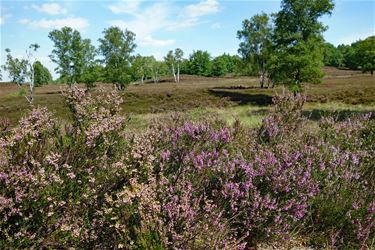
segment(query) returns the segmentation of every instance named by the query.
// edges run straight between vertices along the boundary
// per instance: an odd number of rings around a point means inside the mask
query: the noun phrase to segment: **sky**
[[[50,70],[54,77],[58,76],[53,71],[56,66],[48,57],[53,48],[53,43],[48,37],[48,33],[54,29],[59,29],[64,26],[69,26],[80,31],[83,38],[90,38],[94,46],[98,46],[98,40],[102,35],[103,30],[111,26],[117,26],[123,29],[127,28],[135,33],[137,46],[135,53],[143,55],[152,55],[161,60],[169,50],[176,48],[182,48],[186,57],[195,50],[208,50],[213,57],[224,53],[237,54],[239,41],[236,36],[237,31],[241,29],[242,21],[262,12],[269,14],[280,10],[280,0],[204,0],[188,1],[184,0],[166,1],[134,0],[101,1],[97,0],[54,0],[0,0],[0,65],[5,62],[5,49],[9,47],[15,57],[25,57],[25,51],[31,43],[37,43],[41,46],[35,56]],[[336,0],[334,10],[331,16],[325,16],[320,20],[330,28],[324,33],[325,40],[335,45],[342,44],[348,44],[375,34],[375,0]]]

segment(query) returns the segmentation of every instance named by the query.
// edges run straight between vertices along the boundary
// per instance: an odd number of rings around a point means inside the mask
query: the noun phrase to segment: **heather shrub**
[[[238,122],[231,126],[215,118],[192,122],[180,115],[152,123],[147,131],[131,132],[125,130],[126,118],[119,114],[122,98],[115,92],[90,92],[75,87],[65,90],[63,94],[71,112],[71,122],[60,124],[46,108],[36,108],[13,128],[4,120],[0,125],[0,248],[52,248],[197,249],[243,249],[274,240],[285,240],[298,234],[310,236],[312,244],[322,247],[364,249],[374,247],[375,210],[374,157],[375,122],[370,115],[338,121],[330,117],[324,118],[313,129],[300,113],[306,97],[299,95],[283,95],[274,98],[274,107],[259,127],[252,129],[244,127]]]

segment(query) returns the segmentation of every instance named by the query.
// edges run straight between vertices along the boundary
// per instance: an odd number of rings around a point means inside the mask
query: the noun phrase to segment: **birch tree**
[[[5,65],[2,65],[3,70],[7,71],[12,82],[16,83],[19,87],[20,91],[29,103],[32,104],[34,97],[34,82],[35,74],[34,67],[36,60],[34,54],[40,46],[37,44],[31,44],[26,51],[26,58],[14,58],[11,54],[11,50],[6,48],[5,52],[7,53]],[[26,83],[28,86],[28,91],[24,92],[25,91],[23,87]]]
[[[257,73],[260,78],[260,87],[263,88],[266,77],[267,68],[266,65],[270,57],[271,49],[271,34],[272,29],[269,20],[269,16],[264,13],[253,16],[250,20],[246,19],[243,22],[243,26],[242,30],[238,31],[237,34],[238,38],[242,40],[240,44],[239,52],[244,60],[248,62],[250,61],[254,62]]]
[[[170,71],[171,71],[174,78],[174,80],[177,84],[180,80],[180,65],[183,59],[183,51],[179,48],[177,48],[173,51],[174,50],[170,50],[164,58],[164,60]]]

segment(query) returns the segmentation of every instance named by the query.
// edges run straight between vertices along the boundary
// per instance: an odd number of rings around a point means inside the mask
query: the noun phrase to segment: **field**
[[[260,89],[255,78],[245,77],[210,78],[183,76],[181,84],[176,84],[165,78],[161,83],[132,84],[123,92],[110,91],[113,85],[101,84],[87,92],[82,88],[52,85],[36,88],[34,107],[29,106],[24,97],[19,96],[17,86],[3,83],[0,87],[0,213],[2,217],[0,236],[0,248],[31,249],[35,248],[58,249],[62,246],[82,249],[278,249],[374,249],[375,243],[375,157],[375,121],[372,113],[375,109],[375,92],[374,77],[359,72],[326,68],[327,75],[319,85],[305,85],[305,95],[288,93],[284,88]]]
[[[209,78],[183,75],[180,84],[174,83],[171,78],[166,78],[156,84],[150,82],[143,85],[132,83],[122,95],[124,99],[122,106],[122,112],[131,118],[130,124],[135,126],[144,125],[152,118],[167,116],[174,112],[181,112],[188,115],[193,119],[199,119],[209,114],[216,115],[228,121],[240,120],[245,124],[252,125],[258,123],[267,111],[272,103],[272,96],[285,91],[282,86],[271,89],[260,89],[256,78],[252,77]],[[349,70],[339,70],[327,67],[325,70],[326,74],[322,84],[305,84],[305,92],[308,101],[304,107],[305,115],[313,119],[319,118],[323,113],[334,112],[341,117],[353,113],[361,113],[375,110],[375,80],[371,75]],[[13,84],[5,83],[0,85],[0,112],[2,117],[10,119],[13,123],[25,114],[31,108],[25,98],[19,95],[18,87]],[[45,106],[63,120],[69,118],[60,93],[67,86],[61,85],[47,85],[36,89],[34,106]],[[97,84],[96,89],[110,90],[114,87],[110,84]]]

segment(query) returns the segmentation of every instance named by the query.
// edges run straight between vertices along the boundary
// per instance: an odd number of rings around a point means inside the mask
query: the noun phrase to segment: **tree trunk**
[[[175,71],[174,64],[172,64],[172,72],[174,77],[174,81],[177,82],[177,79]]]
[[[142,75],[141,80],[141,84],[145,83],[144,82],[144,75]]]
[[[264,76],[263,71],[260,76],[260,87],[263,88],[264,86]]]
[[[179,84],[180,80],[180,67],[178,63],[177,65],[177,81]]]

